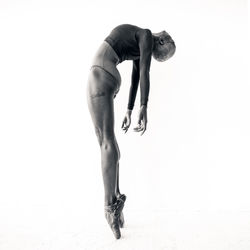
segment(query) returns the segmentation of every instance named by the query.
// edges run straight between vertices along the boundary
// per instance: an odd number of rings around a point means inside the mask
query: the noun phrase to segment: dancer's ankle
[[[116,195],[112,195],[112,196],[105,197],[104,205],[107,206],[111,205],[115,203],[117,199],[117,196]]]
[[[116,193],[116,198],[118,199],[121,195],[121,193],[119,192]]]

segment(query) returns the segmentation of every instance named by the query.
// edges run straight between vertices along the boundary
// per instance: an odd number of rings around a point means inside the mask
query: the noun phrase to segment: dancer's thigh
[[[93,67],[90,72],[88,81],[87,94],[88,105],[89,109],[98,139],[100,144],[102,143],[104,139],[114,139],[114,105],[113,103],[114,95],[117,89],[117,84],[114,78],[102,69],[98,67]]]

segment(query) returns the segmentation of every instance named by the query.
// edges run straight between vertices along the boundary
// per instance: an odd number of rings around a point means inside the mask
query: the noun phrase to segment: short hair
[[[171,36],[170,36],[165,30],[158,33],[154,33],[154,36],[158,37],[158,39],[156,43],[154,45],[154,49],[153,56],[156,60],[160,61],[164,61],[171,57],[172,57],[175,52],[176,48],[175,44]]]

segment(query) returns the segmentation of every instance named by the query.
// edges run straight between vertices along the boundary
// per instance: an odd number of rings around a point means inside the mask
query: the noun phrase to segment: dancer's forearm
[[[134,62],[133,60],[133,67],[131,81],[131,85],[129,93],[128,110],[132,112],[134,105],[138,88],[140,75],[139,72],[139,60],[135,60]]]

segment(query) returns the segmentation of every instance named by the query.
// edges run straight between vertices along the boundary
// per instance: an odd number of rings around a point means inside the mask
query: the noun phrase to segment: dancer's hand
[[[147,124],[147,107],[144,105],[142,105],[139,111],[138,120],[138,124],[134,129],[135,132],[140,132],[142,131],[141,135],[143,135],[146,130]]]
[[[127,110],[126,114],[123,120],[122,127],[121,127],[125,132],[125,133],[127,132],[129,127],[130,127],[131,121],[131,116],[132,110]]]

